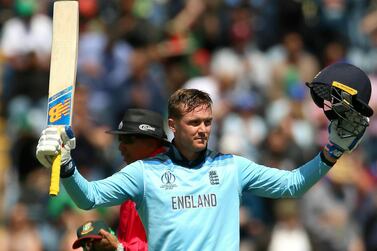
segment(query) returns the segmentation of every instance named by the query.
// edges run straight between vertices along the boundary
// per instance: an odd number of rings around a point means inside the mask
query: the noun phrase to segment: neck
[[[184,158],[185,158],[189,161],[192,161],[196,159],[200,156],[200,152],[195,152],[188,150],[182,145],[176,142],[173,142],[176,144],[174,144]]]
[[[191,168],[199,166],[205,161],[206,151],[204,148],[203,151],[197,152],[188,152],[184,150],[185,148],[176,144],[173,139],[173,143],[167,154],[169,155],[173,162],[188,168]]]
[[[200,154],[201,153],[186,151],[182,150],[184,149],[178,148],[181,153],[187,160],[192,161],[198,158]]]

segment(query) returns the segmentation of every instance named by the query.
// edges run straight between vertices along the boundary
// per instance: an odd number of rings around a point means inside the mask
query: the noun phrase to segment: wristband
[[[122,244],[123,243],[119,243],[117,247],[116,251],[124,251],[124,248]]]
[[[333,158],[338,159],[341,157],[344,152],[344,150],[340,149],[337,145],[330,143],[328,143],[325,147],[325,148],[330,156]]]
[[[66,163],[61,165],[60,177],[62,178],[66,178],[72,176],[76,168],[76,166],[73,160],[71,159]]]
[[[321,161],[327,165],[327,166],[331,167],[335,165],[335,163],[328,160],[325,156],[322,150],[320,153],[320,155]]]

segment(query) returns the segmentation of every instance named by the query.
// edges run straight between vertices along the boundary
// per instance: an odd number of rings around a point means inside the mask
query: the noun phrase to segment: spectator
[[[51,44],[52,38],[51,34],[52,26],[51,18],[37,8],[43,7],[35,0],[16,0],[13,5],[18,15],[7,20],[4,24],[0,43],[1,49],[6,61],[5,70],[3,78],[4,83],[3,88],[3,101],[6,106],[15,96],[24,95],[33,101],[37,101],[46,95],[48,83],[48,74]]]
[[[269,243],[268,251],[290,250],[291,251],[311,251],[312,249],[309,237],[309,235],[306,230],[301,224],[298,209],[298,204],[296,201],[288,200],[280,200],[274,204],[277,217],[277,221],[272,231],[270,245]]]
[[[10,243],[10,250],[15,251],[19,251],[24,250],[26,246],[30,251],[42,251],[43,249],[41,239],[38,232],[34,222],[30,218],[28,209],[25,204],[21,203],[17,203],[14,207],[10,216],[8,224]]]

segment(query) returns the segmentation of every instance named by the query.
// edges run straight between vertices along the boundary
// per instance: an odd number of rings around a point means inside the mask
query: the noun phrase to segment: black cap
[[[100,230],[103,229],[109,232],[112,232],[111,228],[103,221],[101,220],[97,220],[95,221],[89,221],[82,225],[77,229],[77,235],[78,239],[74,242],[72,248],[75,249],[82,247],[85,241],[85,240],[94,239],[102,239],[102,237],[99,233]]]
[[[354,108],[363,115],[369,117],[373,115],[373,109],[368,105],[371,95],[371,84],[370,80],[364,71],[355,66],[351,64],[341,62],[343,63],[335,63],[328,66],[318,73],[314,78],[311,83],[306,83],[311,89],[316,84],[323,84],[331,86],[333,85],[334,81],[339,83],[341,87],[342,86],[346,86],[343,88],[351,88],[357,91],[354,98],[353,103]],[[323,97],[318,97],[315,93],[311,91],[312,96],[315,102],[319,107],[323,107]]]
[[[162,116],[159,113],[148,110],[142,109],[138,109],[134,108],[132,109],[128,109],[124,115],[122,120],[119,124],[117,129],[113,130],[107,131],[107,133],[114,134],[142,135],[149,136],[160,140],[164,143],[167,144],[171,143],[167,140],[167,136],[164,130],[164,125]]]

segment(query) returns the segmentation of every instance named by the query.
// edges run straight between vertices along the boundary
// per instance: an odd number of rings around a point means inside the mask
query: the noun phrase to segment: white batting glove
[[[359,124],[356,126],[351,124],[348,120],[340,119],[331,121],[328,129],[329,133],[329,142],[325,147],[330,155],[334,158],[338,159],[344,152],[352,152],[360,143],[364,135],[370,119],[366,117],[362,117],[365,123]],[[348,133],[352,131],[354,133]]]
[[[47,168],[51,168],[54,157],[61,151],[61,165],[68,163],[71,159],[70,151],[75,148],[76,144],[76,139],[71,128],[71,127],[60,128],[55,126],[49,127],[43,130],[37,146],[36,152],[36,156],[38,160],[41,164]]]

